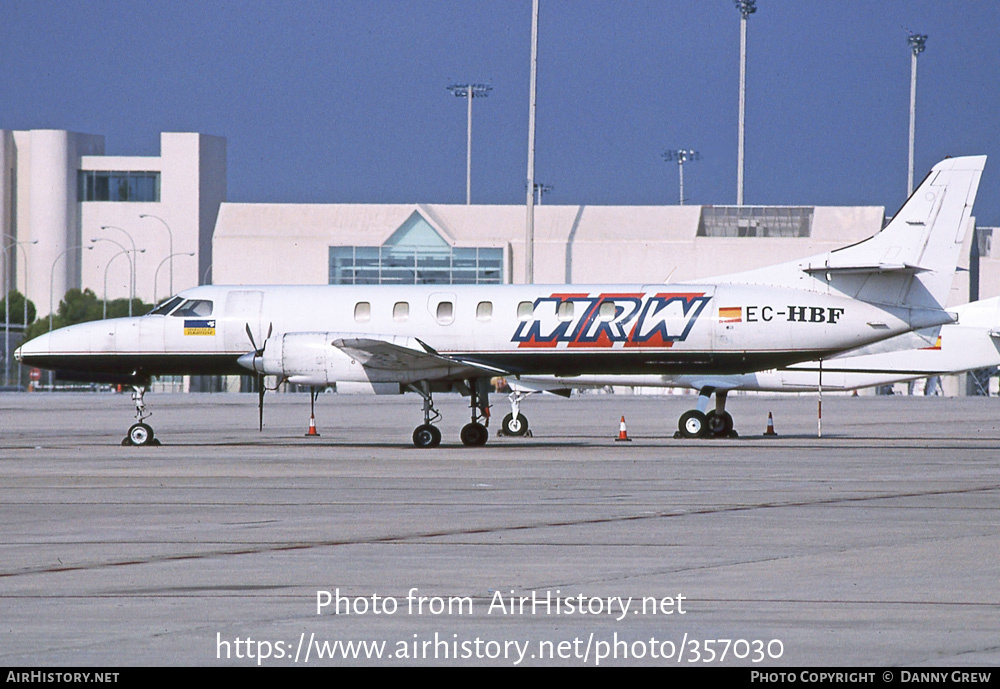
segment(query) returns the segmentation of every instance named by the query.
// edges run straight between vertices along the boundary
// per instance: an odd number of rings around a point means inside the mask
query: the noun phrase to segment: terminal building
[[[524,282],[526,209],[523,205],[230,203],[226,199],[226,139],[195,133],[161,133],[159,156],[105,156],[104,137],[58,130],[0,131],[0,222],[3,228],[2,272],[10,287],[25,292],[43,318],[69,288],[91,288],[100,298],[138,297],[150,303],[197,284],[358,284],[403,283],[499,284]],[[534,207],[534,282],[556,284],[616,283],[645,284],[696,281],[825,252],[870,237],[885,224],[883,207],[761,206],[622,206],[542,205]],[[992,228],[969,230],[949,305],[964,303],[977,288],[981,298],[1000,294],[1000,258],[992,255]]]

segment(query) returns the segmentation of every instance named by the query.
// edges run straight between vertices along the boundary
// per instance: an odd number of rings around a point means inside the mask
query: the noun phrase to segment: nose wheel
[[[136,421],[129,429],[126,436],[121,442],[121,446],[143,446],[160,445],[159,440],[155,439],[152,427],[143,421],[152,414],[145,409],[144,396],[147,386],[143,385],[133,386],[132,399],[136,407],[135,417]]]

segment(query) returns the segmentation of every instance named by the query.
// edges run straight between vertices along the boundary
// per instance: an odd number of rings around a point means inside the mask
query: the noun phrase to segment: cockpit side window
[[[174,317],[206,317],[212,315],[213,307],[213,302],[210,300],[198,300],[192,299],[185,302],[170,315]]]
[[[165,315],[171,311],[176,306],[183,301],[182,297],[175,296],[161,303],[161,304],[149,313],[155,315]]]

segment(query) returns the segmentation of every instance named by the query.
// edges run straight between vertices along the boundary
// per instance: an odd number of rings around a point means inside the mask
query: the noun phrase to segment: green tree
[[[56,329],[73,324],[102,319],[104,312],[104,304],[89,287],[82,290],[74,288],[69,290],[59,304],[56,313],[52,315],[52,328]],[[129,299],[116,299],[107,302],[107,318],[127,317],[129,312]],[[36,321],[25,331],[27,340],[49,331],[49,319],[47,317]],[[136,298],[132,303],[132,312],[134,316],[143,315],[153,308],[153,304],[148,304]]]
[[[24,323],[25,313],[24,314],[25,296],[16,290],[12,290],[6,298],[0,299],[0,322],[8,322],[12,324],[20,324]],[[27,324],[30,325],[35,321],[36,315],[36,309],[34,304],[31,300],[27,300]],[[10,309],[9,322],[6,315],[8,301],[10,304]]]

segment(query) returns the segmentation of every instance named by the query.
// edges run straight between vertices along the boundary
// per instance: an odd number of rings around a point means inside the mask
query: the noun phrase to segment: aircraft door
[[[267,327],[261,325],[261,316],[263,297],[263,292],[259,290],[232,290],[226,294],[224,316],[225,329],[224,342],[226,352],[248,352],[255,349],[254,342],[257,348],[262,347],[267,334]],[[247,334],[247,325],[254,336],[253,344]]]

